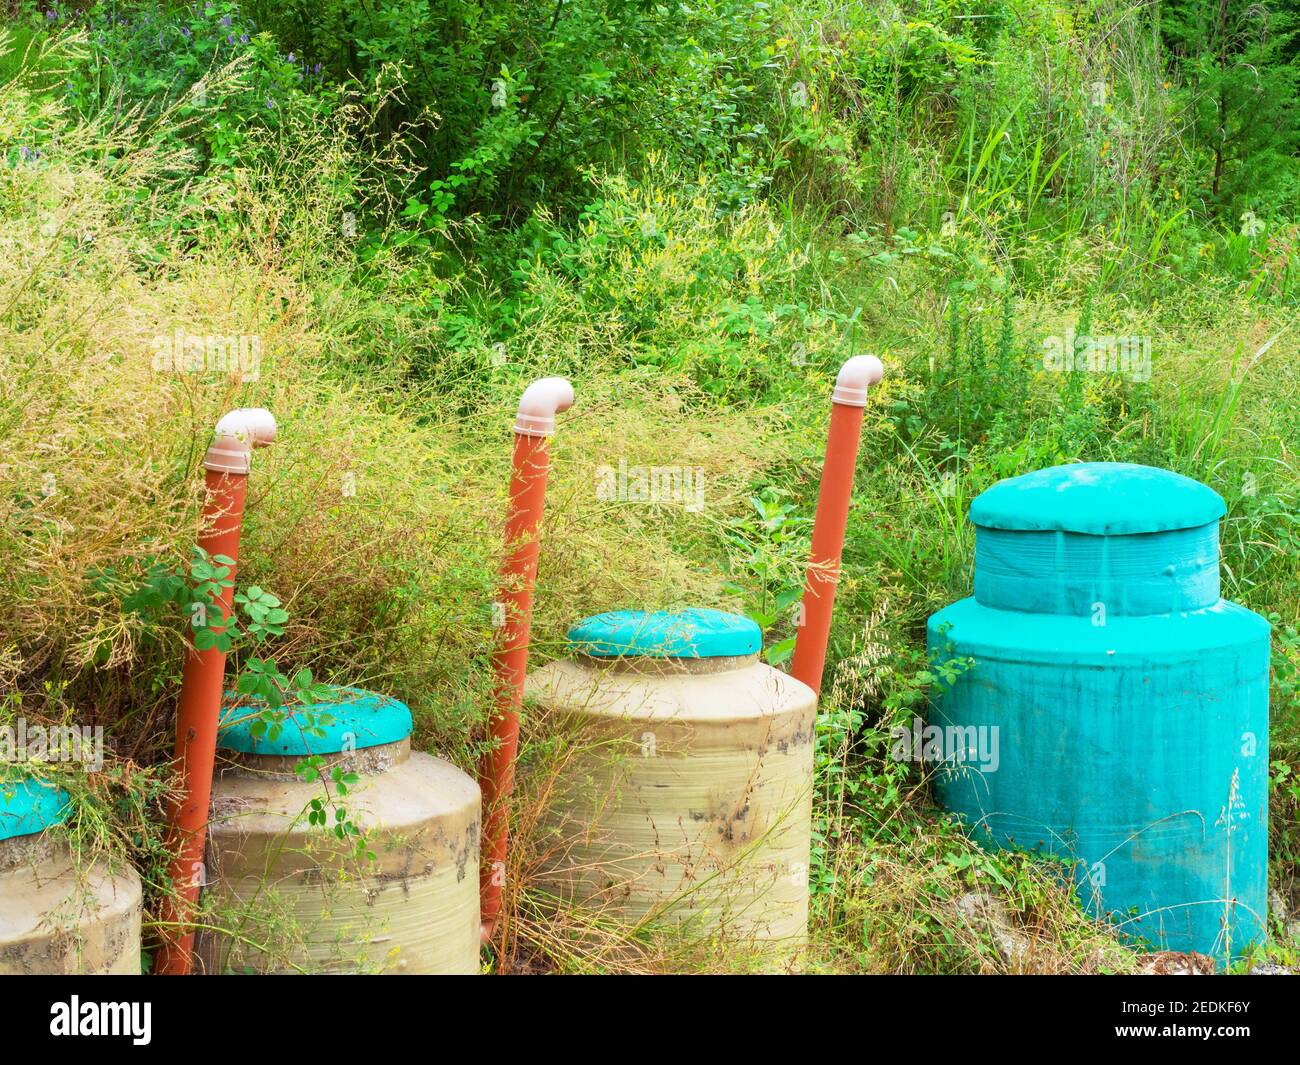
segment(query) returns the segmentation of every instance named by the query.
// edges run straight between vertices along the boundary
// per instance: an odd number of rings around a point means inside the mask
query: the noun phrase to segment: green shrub
[[[83,14],[47,19],[47,24],[79,31],[86,45],[84,60],[70,67],[67,82],[67,100],[86,117],[104,112],[129,115],[143,124],[155,123],[160,136],[196,148],[206,169],[221,169],[252,163],[254,144],[249,129],[278,130],[299,111],[310,114],[328,112],[337,95],[325,86],[319,62],[313,66],[292,53],[282,54],[275,40],[256,26],[232,0],[202,0],[179,8],[163,3],[121,3],[111,0],[93,5]]]

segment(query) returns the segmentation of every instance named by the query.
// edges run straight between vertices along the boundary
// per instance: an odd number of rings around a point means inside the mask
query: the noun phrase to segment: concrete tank
[[[948,745],[934,779],[938,798],[986,842],[1060,854],[1074,862],[1081,899],[1128,935],[1163,949],[1235,956],[1263,938],[1266,902],[1269,630],[1262,617],[1220,598],[1218,522],[1226,511],[1222,498],[1202,484],[1160,469],[1128,464],[1090,463],[1050,468],[999,483],[975,499],[969,512],[976,529],[974,595],[940,611],[928,622],[931,655],[972,657],[975,665],[933,701],[930,725],[961,741]]]
[[[44,831],[67,817],[67,793],[22,777],[0,781],[0,975],[139,974],[141,970],[141,928],[142,892],[139,877],[128,865],[113,871],[103,859],[79,870],[64,843]]]
[[[762,634],[747,618],[709,609],[678,612],[619,611],[586,619],[568,633],[574,659],[550,663],[529,676],[525,695],[567,724],[578,753],[564,769],[540,844],[546,855],[540,885],[565,899],[577,899],[632,923],[648,918],[686,927],[687,932],[793,955],[804,945],[807,932],[815,695],[807,686],[757,660]]]
[[[473,974],[479,972],[479,865],[480,793],[476,782],[443,759],[410,751],[411,713],[401,702],[360,689],[338,688],[329,702],[298,708],[273,739],[256,727],[258,708],[227,706],[219,741],[226,758],[215,783],[208,847],[205,913],[230,934],[202,933],[197,952],[208,972],[365,972],[395,974]],[[335,765],[360,777],[341,801],[350,819],[361,829],[374,860],[356,856],[356,838],[337,838],[334,814],[326,807],[327,824],[309,824],[310,803],[325,796],[321,782],[303,781],[296,770],[311,753],[322,756],[327,779]]]

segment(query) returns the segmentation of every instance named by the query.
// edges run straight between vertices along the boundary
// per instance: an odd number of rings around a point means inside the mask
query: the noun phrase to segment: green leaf
[[[791,637],[774,645],[767,650],[765,656],[768,662],[773,666],[780,665],[791,657],[796,642],[795,638]]]

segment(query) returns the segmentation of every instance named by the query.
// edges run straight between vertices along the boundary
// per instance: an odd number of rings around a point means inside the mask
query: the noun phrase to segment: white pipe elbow
[[[546,377],[536,381],[526,389],[520,401],[514,431],[518,435],[538,437],[548,437],[555,432],[555,415],[570,408],[575,400],[574,391],[569,381],[562,377]]]
[[[848,359],[841,368],[837,377],[832,397],[833,402],[844,406],[866,407],[869,386],[877,383],[883,378],[883,365],[877,357],[869,355],[860,355]]]
[[[205,456],[203,465],[207,470],[230,474],[246,475],[251,471],[251,449],[272,444],[276,435],[276,422],[271,412],[263,408],[241,408],[229,412],[218,421],[214,433],[214,439]]]

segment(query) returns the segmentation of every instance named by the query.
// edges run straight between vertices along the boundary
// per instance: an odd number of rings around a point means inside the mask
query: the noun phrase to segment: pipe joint
[[[241,408],[229,412],[218,421],[214,431],[214,438],[204,458],[203,465],[208,471],[245,476],[251,471],[251,449],[272,444],[276,435],[276,423],[272,414],[264,408]]]
[[[876,356],[862,355],[850,358],[842,366],[837,377],[832,397],[833,403],[846,406],[866,407],[869,386],[877,383],[883,378],[883,367],[881,362]]]
[[[519,435],[535,437],[549,437],[555,433],[555,415],[570,408],[575,400],[573,387],[565,377],[546,377],[536,381],[526,389],[521,398],[513,431]]]

